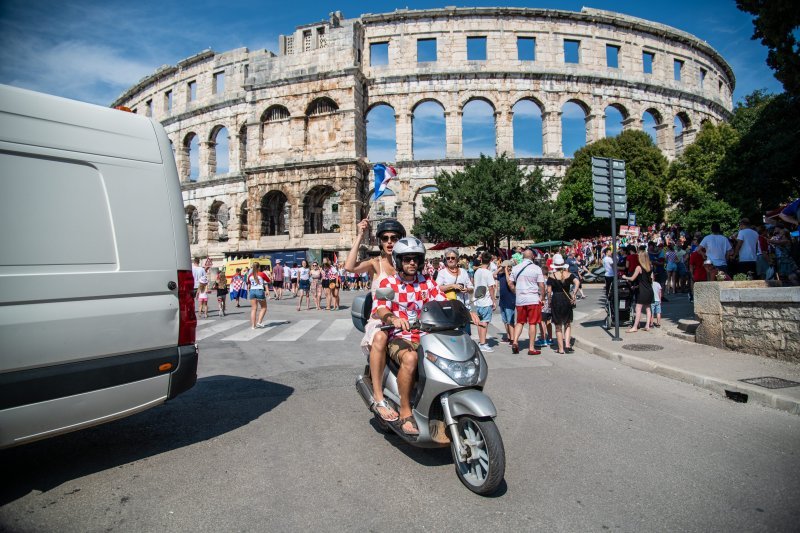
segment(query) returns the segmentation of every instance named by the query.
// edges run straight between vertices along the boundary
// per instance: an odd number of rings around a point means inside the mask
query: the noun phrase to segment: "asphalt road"
[[[582,352],[562,357],[548,350],[542,356],[512,355],[505,346],[486,356],[491,372],[486,390],[499,409],[497,423],[504,440],[507,459],[506,483],[494,498],[473,496],[457,479],[448,449],[418,450],[377,431],[353,384],[363,364],[357,331],[345,327],[350,312],[295,312],[296,300],[270,302],[269,329],[251,339],[243,308],[200,325],[200,379],[194,388],[163,406],[110,424],[0,452],[0,530],[5,531],[433,531],[795,531],[800,520],[800,417],[750,404],[737,404],[679,382],[634,370]],[[580,311],[594,311],[594,304],[581,303]],[[354,294],[345,292],[343,303],[347,305]]]

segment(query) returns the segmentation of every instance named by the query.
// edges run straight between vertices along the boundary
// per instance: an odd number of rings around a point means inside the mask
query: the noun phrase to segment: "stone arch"
[[[307,108],[305,113],[307,117],[311,117],[316,116],[334,113],[339,110],[339,106],[332,98],[325,96],[316,98],[311,102]]]
[[[367,156],[369,160],[377,162],[384,161],[395,161],[397,150],[397,127],[395,109],[390,104],[383,102],[378,102],[371,105],[365,115],[365,126],[367,150]]]
[[[447,136],[445,113],[445,107],[439,100],[432,98],[425,98],[415,103],[412,107],[412,159],[442,159],[446,156]]]
[[[648,107],[643,111],[642,115],[649,114],[655,119],[656,125],[660,125],[664,123],[663,114],[659,110],[654,107]]]
[[[423,203],[424,198],[429,195],[438,192],[438,189],[435,184],[430,184],[418,188],[415,192],[413,202],[413,221],[415,225],[425,209]]]
[[[591,138],[588,129],[588,121],[591,111],[590,106],[579,99],[573,98],[565,100],[561,107],[561,145],[564,157],[572,157],[575,151],[586,145],[587,141]]]
[[[214,241],[223,242],[227,241],[229,237],[228,232],[228,225],[230,218],[230,211],[227,205],[222,200],[217,200],[212,203],[209,212],[208,241]]]
[[[190,245],[199,244],[200,213],[194,205],[190,204],[185,207],[185,220],[187,227],[187,232]]]
[[[338,112],[339,108],[335,101],[326,96],[317,98],[311,102],[306,110],[306,134],[305,138],[306,146],[313,147],[315,154],[323,156],[335,152],[338,145],[338,133],[343,130],[343,119],[342,114]]]
[[[209,175],[226,174],[230,171],[229,156],[230,153],[228,129],[223,125],[215,125],[211,130],[208,140],[210,149],[208,155],[208,161]]]
[[[311,234],[336,232],[340,228],[339,205],[339,193],[331,185],[315,185],[305,195],[303,201],[304,234]]]
[[[248,129],[246,123],[240,127],[239,132],[239,155],[240,169],[244,169],[247,165],[248,153]]]
[[[680,123],[680,127],[684,130],[692,127],[692,121],[688,113],[684,111],[680,111],[675,115],[675,119]]]
[[[660,139],[659,132],[665,128],[663,128],[664,122],[662,113],[657,109],[653,107],[647,107],[642,113],[641,120],[643,131],[648,134],[656,145],[664,151],[665,149],[663,139]]]
[[[542,157],[544,139],[543,132],[543,120],[544,106],[542,102],[533,96],[523,96],[516,101],[511,109],[512,113],[513,149],[515,157]]]
[[[388,187],[377,201],[373,201],[374,193],[374,189],[369,190],[368,203],[368,210],[367,217],[371,220],[387,218],[389,217],[394,218],[398,217],[399,204],[400,204],[398,195],[393,189]]]
[[[479,101],[484,102],[490,106],[494,112],[497,108],[494,102],[488,97],[483,95],[469,94],[461,99],[459,106],[459,110],[463,113],[466,106],[472,102]]]
[[[473,95],[466,99],[460,110],[462,126],[462,153],[465,158],[476,158],[483,154],[492,156],[496,154],[497,135],[496,130],[496,109],[494,103],[486,97]],[[491,127],[487,124],[491,121]]]
[[[619,102],[611,102],[604,109],[604,119],[605,137],[614,137],[620,134],[624,129],[626,122],[630,119],[630,114],[627,108]]]
[[[247,240],[249,235],[248,222],[249,217],[248,202],[246,198],[241,204],[238,215],[238,234],[240,240]]]
[[[199,169],[199,160],[200,138],[195,132],[191,131],[184,136],[181,144],[181,148],[179,164],[180,177],[183,182],[194,181],[198,181],[200,176]]]
[[[291,206],[287,196],[282,190],[270,190],[261,198],[260,209],[260,236],[271,236],[288,235],[290,226],[291,214]]]
[[[386,106],[392,109],[396,114],[396,109],[395,105],[390,102],[390,101],[386,99],[381,99],[383,100],[378,100],[370,103],[367,108],[365,115],[369,114],[374,108],[382,106]]]
[[[515,100],[513,105],[511,109],[521,102],[525,101],[529,101],[533,103],[539,110],[542,115],[545,111],[545,105],[542,100],[533,95],[527,95],[527,94],[519,97]]]
[[[291,115],[287,107],[279,104],[272,104],[261,114],[259,131],[260,141],[259,143],[261,155],[268,160],[280,155],[285,152],[290,148],[291,131]]]

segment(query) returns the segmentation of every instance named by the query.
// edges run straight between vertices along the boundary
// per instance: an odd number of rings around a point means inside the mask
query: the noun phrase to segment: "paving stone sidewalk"
[[[583,310],[589,314],[576,322],[573,331],[577,346],[589,352],[637,369],[654,373],[701,387],[737,401],[754,402],[800,415],[800,365],[753,355],[719,349],[685,340],[687,336],[677,328],[678,320],[693,317],[693,306],[685,294],[669,295],[669,302],[662,303],[662,327],[646,332],[642,329],[635,333],[626,333],[627,327],[620,327],[621,341],[613,341],[614,328],[607,332],[603,327],[605,312],[600,306],[602,289],[593,288],[585,301],[593,306]],[[793,386],[770,388],[741,380],[753,378],[777,378],[777,380],[762,380],[760,384],[769,386],[790,385],[780,380],[795,382]]]

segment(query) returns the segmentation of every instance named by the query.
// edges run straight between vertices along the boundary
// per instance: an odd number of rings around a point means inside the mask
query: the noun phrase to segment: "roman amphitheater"
[[[580,12],[519,8],[447,8],[428,10],[403,10],[348,19],[336,11],[323,21],[302,26],[280,38],[278,53],[243,48],[221,53],[208,50],[156,71],[113,102],[161,121],[172,142],[182,187],[193,256],[213,257],[284,255],[317,259],[350,249],[359,219],[396,215],[409,229],[422,210],[422,197],[435,191],[433,178],[438,172],[460,170],[471,160],[464,154],[465,116],[476,101],[492,107],[495,153],[515,156],[515,113],[524,106],[534,110],[539,153],[518,153],[521,166],[542,168],[546,175],[562,176],[569,161],[562,148],[562,128],[565,106],[579,106],[587,143],[606,136],[606,116],[619,116],[622,129],[642,129],[646,118],[654,124],[657,146],[670,159],[692,140],[702,121],[725,121],[731,113],[735,77],[729,64],[708,43],[672,27],[616,13],[585,8]],[[368,119],[381,109],[394,119],[393,163],[399,174],[379,202],[372,202],[372,164],[368,152]],[[442,121],[441,154],[418,150],[416,117],[424,106]]]

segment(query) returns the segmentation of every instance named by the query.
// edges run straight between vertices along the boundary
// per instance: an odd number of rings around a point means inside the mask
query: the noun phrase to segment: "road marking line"
[[[351,319],[336,319],[331,324],[319,337],[318,340],[321,341],[344,340],[354,327]]]
[[[246,320],[227,320],[208,327],[196,333],[196,340],[199,341],[222,332],[249,322]]]
[[[285,324],[285,322],[279,322],[272,325],[268,325],[264,328],[254,329],[250,328],[237,332],[232,335],[222,339],[224,341],[235,341],[244,342],[249,341],[269,331],[274,329],[279,325]]]
[[[319,320],[300,320],[300,321],[291,325],[291,326],[272,338],[268,339],[268,341],[275,341],[288,342],[297,340],[303,335],[321,321]]]
[[[214,319],[198,319],[197,322],[197,326],[201,326],[206,324],[211,323],[215,321]]]

